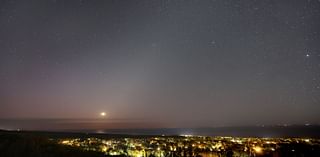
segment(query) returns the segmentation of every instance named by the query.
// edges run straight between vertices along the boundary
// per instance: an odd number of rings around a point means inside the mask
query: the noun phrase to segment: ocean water
[[[94,133],[103,134],[118,134],[141,135],[190,135],[213,136],[228,136],[251,137],[307,137],[320,138],[320,125],[290,125],[282,126],[278,125],[272,126],[248,126],[226,127],[214,127],[192,128],[142,128],[132,129],[134,128],[126,129],[123,128],[119,129],[112,129],[108,128],[108,124],[103,121],[99,121],[90,119],[73,120],[73,119],[9,119],[0,119],[0,129],[7,130],[17,130],[40,131],[70,132]]]

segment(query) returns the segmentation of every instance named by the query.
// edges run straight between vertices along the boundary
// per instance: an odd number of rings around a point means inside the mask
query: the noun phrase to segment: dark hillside
[[[100,157],[104,156],[104,154],[96,152],[84,151],[76,148],[60,145],[46,138],[39,136],[35,136],[28,134],[23,134],[3,132],[0,132],[0,156],[3,157],[90,157]]]

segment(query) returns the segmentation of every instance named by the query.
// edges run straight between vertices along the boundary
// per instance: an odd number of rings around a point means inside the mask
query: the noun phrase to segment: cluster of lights
[[[255,155],[271,153],[275,151],[279,148],[279,144],[284,143],[284,144],[293,143],[304,143],[312,145],[316,143],[320,143],[320,141],[313,139],[288,138],[286,139],[279,138],[274,139],[268,138],[247,138],[225,137],[209,137],[186,135],[181,136],[173,137],[162,136],[146,138],[133,138],[111,139],[88,138],[84,139],[62,139],[59,143],[66,145],[74,146],[83,148],[85,150],[90,150],[103,152],[107,155],[126,155],[134,157],[143,157],[148,156],[152,154],[156,157],[162,157],[168,155],[169,152],[172,155],[178,153],[178,157],[181,151],[194,151],[196,150],[201,153],[202,152],[222,153],[230,148],[234,151],[242,152],[244,154],[255,154]]]

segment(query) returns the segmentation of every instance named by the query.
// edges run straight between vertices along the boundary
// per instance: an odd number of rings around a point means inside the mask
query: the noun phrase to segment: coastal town
[[[64,145],[68,145],[73,147],[77,147],[84,150],[102,152],[106,155],[113,156],[152,157],[173,157],[182,156],[191,157],[195,156],[210,157],[235,156],[235,157],[264,156],[279,156],[294,154],[308,153],[307,152],[306,148],[319,151],[320,145],[320,139],[302,138],[252,138],[230,137],[218,137],[196,136],[189,135],[173,136],[167,136],[163,135],[161,136],[157,136],[121,138],[110,138],[106,139],[100,138],[68,138],[58,139],[58,143]]]

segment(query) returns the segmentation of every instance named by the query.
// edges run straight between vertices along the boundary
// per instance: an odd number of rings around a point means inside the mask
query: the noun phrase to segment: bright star
[[[106,115],[106,113],[105,112],[101,112],[100,115],[100,116],[105,117]]]

